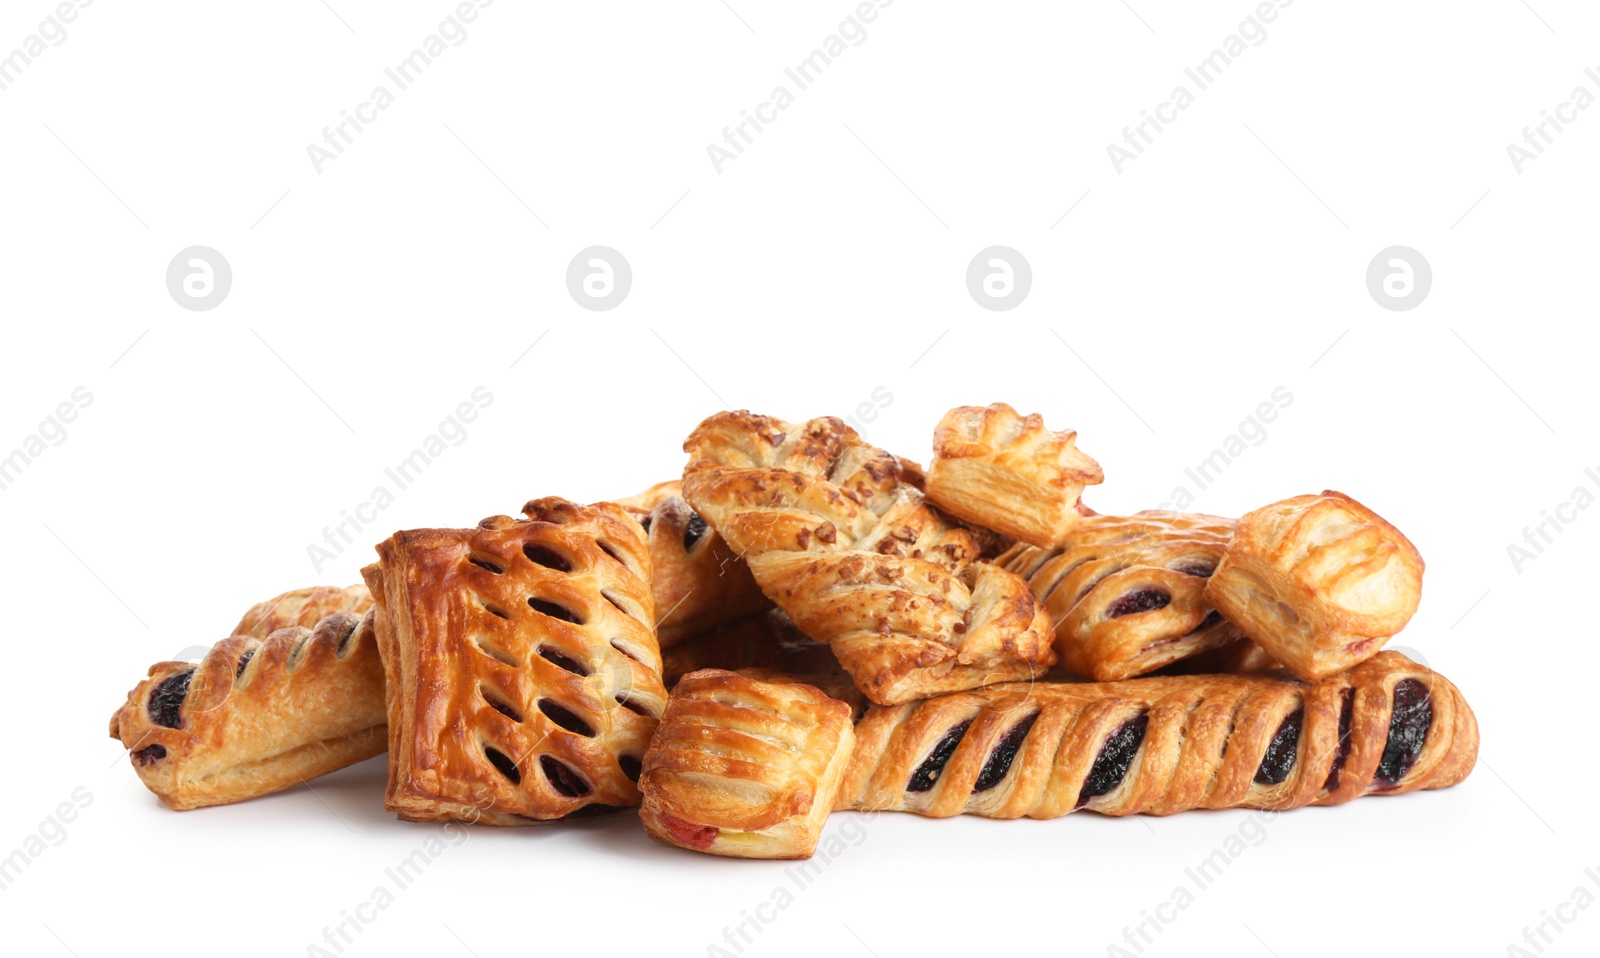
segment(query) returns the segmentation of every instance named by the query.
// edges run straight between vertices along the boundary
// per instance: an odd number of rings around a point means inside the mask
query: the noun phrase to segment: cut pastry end
[[[1266,652],[1303,680],[1315,681],[1370,659],[1409,622],[1420,601],[1424,562],[1414,545],[1395,527],[1362,504],[1341,493],[1328,491],[1318,495],[1296,496],[1254,511],[1240,518],[1234,536],[1206,587],[1206,599]]]
[[[926,496],[942,509],[966,521],[1044,548],[1059,543],[1081,517],[1080,504],[1084,488],[1104,481],[1098,462],[1077,449],[1075,431],[1049,432],[1038,414],[1022,416],[1006,403],[995,403],[986,407],[964,406],[950,410],[935,429],[934,441],[935,456],[927,472]]]
[[[640,816],[650,837],[658,842],[707,854],[756,859],[800,859],[812,856],[836,797],[854,745],[851,707],[812,686],[787,680],[764,681],[727,671],[710,669],[687,674],[675,687],[643,763]]]

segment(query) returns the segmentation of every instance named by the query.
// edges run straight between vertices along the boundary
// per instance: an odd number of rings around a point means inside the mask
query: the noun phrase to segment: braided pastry
[[[835,798],[853,743],[850,707],[807,684],[765,681],[718,669],[687,674],[674,689],[645,758],[640,787],[643,798],[640,816],[650,837],[660,842],[712,854],[748,858],[808,858],[814,850]]]
[[[643,524],[648,537],[652,568],[651,587],[657,619],[656,624],[659,645],[663,651],[688,638],[770,606],[745,565],[679,494],[679,482],[661,483],[628,500],[618,500]]]
[[[372,597],[365,585],[360,583],[344,588],[325,586],[310,587],[288,591],[251,607],[230,634],[252,636],[261,640],[282,628],[312,626],[322,619],[337,612],[349,612],[360,616],[372,607]]]
[[[900,465],[894,457],[865,443],[838,419],[824,418],[797,425],[743,411],[716,414],[702,423],[684,444],[691,458],[684,477],[684,495],[746,561],[758,584],[805,633],[827,643],[861,690],[876,703],[893,704],[936,693],[1040,676],[1054,661],[1045,613],[1021,579],[993,565],[975,562],[973,539],[926,504],[917,490],[900,482]]]
[[[1230,544],[1206,587],[1206,599],[1276,660],[1302,679],[1312,681],[1345,669],[1373,655],[1407,624],[1419,605],[1424,564],[1416,548],[1399,530],[1366,507],[1341,493],[1328,491],[1318,495],[1297,496],[1256,510],[1240,518]]]
[[[525,504],[526,521],[498,515],[465,530],[428,529],[397,533],[377,547],[380,561],[362,570],[377,602],[377,632],[387,676],[390,755],[387,806],[407,821],[464,820],[511,826],[564,817],[590,806],[637,805],[639,764],[665,700],[649,585],[650,557],[642,528],[619,506],[607,502],[584,507],[552,496]]]
[[[1103,682],[1134,677],[1239,639],[1240,633],[1211,608],[1204,595],[1205,582],[1221,558],[1232,531],[1233,521],[1219,517],[1147,510],[1131,517],[1093,516],[1083,518],[1060,546],[1048,550],[1019,543],[995,562],[1026,579],[1055,624],[1055,650],[1063,666],[1074,672]]]
[[[1479,739],[1475,717],[1454,684],[1398,653],[1384,652],[1356,668],[1311,685],[1272,676],[1207,676],[1144,678],[1114,683],[1007,685],[872,710],[856,727],[857,745],[835,808],[909,811],[935,817],[966,813],[995,818],[1052,818],[1083,808],[1109,815],[1166,814],[1196,808],[1250,807],[1272,809],[1338,804],[1367,794],[1388,795],[1455,785],[1471,773]]]
[[[110,734],[121,741],[143,783],[169,807],[180,810],[235,802],[279,791],[378,754],[385,749],[384,675],[375,640],[372,616],[340,611],[321,619],[312,629],[294,626],[276,630],[264,639],[240,633],[218,642],[197,665],[183,662],[156,663],[110,720]]]
[[[1078,507],[1084,487],[1104,481],[1100,464],[1077,449],[1075,431],[1051,432],[1037,413],[1022,417],[1009,404],[997,403],[985,407],[965,406],[949,410],[934,431],[935,456],[927,472],[927,497],[942,509],[962,519],[1037,546],[1046,547],[1059,543],[1080,518]]]

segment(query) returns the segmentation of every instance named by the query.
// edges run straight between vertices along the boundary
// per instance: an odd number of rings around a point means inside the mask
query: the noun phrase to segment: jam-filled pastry
[[[651,589],[657,618],[656,626],[661,649],[669,648],[688,637],[705,632],[720,625],[772,606],[753,579],[747,566],[681,497],[673,495],[661,499],[640,520],[647,532],[652,565]]]
[[[972,537],[929,506],[915,489],[901,481],[901,466],[894,456],[868,445],[839,419],[819,418],[800,425],[742,411],[719,413],[702,422],[684,444],[691,458],[684,477],[684,496],[745,560],[763,591],[808,635],[826,642],[866,696],[878,704],[892,704],[941,692],[1038,677],[1054,662],[1048,618],[1022,579],[992,564],[978,563]]]
[[[240,633],[218,642],[198,663],[164,662],[154,665],[110,721],[110,736],[121,741],[143,783],[172,809],[181,810],[235,802],[283,790],[383,752],[386,744],[383,667],[377,649],[372,615],[338,611],[318,621],[313,628],[289,626],[262,638]]]
[[[1267,675],[1149,677],[1111,683],[1010,685],[952,694],[901,706],[872,708],[856,727],[857,745],[835,808],[908,811],[935,817],[967,813],[996,818],[1051,818],[1084,809],[1110,815],[1165,814],[1198,808],[1252,807],[1277,810],[1342,803],[1364,795],[1390,795],[1451,786],[1465,779],[1475,765],[1478,743],[1476,719],[1458,689],[1445,678],[1395,652],[1384,652],[1351,670],[1313,684]]]
[[[1062,665],[1080,675],[1104,681],[1134,677],[1239,639],[1241,634],[1211,607],[1204,595],[1205,584],[1222,555],[1232,531],[1233,521],[1211,516],[1147,510],[1130,517],[1094,516],[1083,518],[1060,546],[1046,549],[1019,543],[995,562],[1027,580],[1055,625],[1055,650]]]
[[[1420,601],[1424,562],[1414,545],[1395,527],[1358,502],[1338,492],[1293,497],[1246,514],[1238,521],[1233,537],[1205,590],[1211,604],[1280,663],[1302,679],[1314,680],[1345,669],[1373,655],[1409,622]]]
[[[731,622],[662,650],[664,682],[670,690],[684,674],[708,668],[734,670],[761,668],[794,673],[842,675],[849,682],[848,673],[843,672],[829,647],[800,631],[780,609],[772,608]]]
[[[639,785],[643,797],[640,816],[650,837],[662,843],[711,854],[743,858],[794,859],[812,856],[853,748],[851,707],[806,684],[763,681],[723,670],[703,670],[686,675],[674,689],[645,757]]]
[[[318,586],[292,590],[252,606],[233,629],[232,635],[245,635],[263,639],[282,628],[312,626],[325,617],[338,612],[348,612],[362,616],[372,605],[372,598],[364,583],[345,587]]]
[[[591,806],[637,805],[639,763],[665,702],[650,589],[650,555],[642,527],[621,507],[608,502],[582,506],[552,496],[525,504],[526,521],[496,515],[469,529],[423,529],[397,533],[377,547],[379,562],[362,570],[376,601],[378,642],[386,670],[390,760],[386,806],[405,821],[457,820],[514,826],[565,817]]]
[[[962,519],[1036,546],[1047,547],[1060,543],[1080,518],[1078,507],[1084,488],[1104,481],[1100,464],[1076,448],[1075,431],[1049,432],[1039,414],[1022,416],[1004,402],[983,407],[967,406],[950,409],[939,423],[934,433],[934,458],[927,471],[926,496],[942,509]]]

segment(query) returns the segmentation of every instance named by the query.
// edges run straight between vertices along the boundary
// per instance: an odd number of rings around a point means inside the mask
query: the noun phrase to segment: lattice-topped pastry
[[[218,642],[198,663],[164,662],[156,664],[111,719],[110,734],[121,741],[142,781],[169,807],[180,810],[235,802],[275,792],[381,753],[385,747],[384,674],[374,635],[372,616],[340,611],[319,620],[312,629],[291,625],[262,639],[241,633]]]
[[[1408,623],[1420,601],[1424,563],[1416,548],[1398,529],[1358,502],[1341,493],[1328,491],[1318,495],[1297,496],[1254,511],[1241,518],[1226,552],[1206,588],[1207,600],[1275,659],[1303,679],[1314,680],[1344,669],[1373,655]]]
[[[637,805],[639,765],[665,700],[650,588],[650,558],[642,527],[622,507],[606,502],[583,507],[553,496],[524,505],[525,521],[502,516],[485,519],[474,529],[425,529],[397,533],[377,547],[381,561],[362,570],[377,602],[378,637],[387,673],[391,756],[386,804],[403,819],[417,821],[458,819],[510,826],[564,817],[591,805]]]
[[[297,627],[310,628],[322,619],[337,612],[349,612],[361,616],[373,606],[372,597],[366,586],[359,583],[348,587],[316,586],[288,591],[251,607],[230,633],[263,639],[282,628]]]
[[[746,561],[761,588],[806,633],[827,643],[859,687],[874,702],[890,704],[939,692],[1039,676],[1054,662],[1045,614],[1023,581],[994,565],[975,562],[973,539],[930,507],[915,489],[900,482],[901,466],[894,456],[868,445],[838,419],[825,418],[798,425],[741,411],[715,414],[700,425],[684,444],[691,458],[684,477],[684,495]]]
[[[640,814],[649,835],[658,842],[708,853],[743,858],[810,858],[832,806],[853,745],[850,707],[809,685],[761,680],[719,669],[686,674],[674,689],[645,759],[640,784],[643,800]]]
[[[1006,403],[997,403],[985,407],[967,406],[952,408],[939,423],[934,434],[934,458],[927,472],[926,489],[928,498],[942,509],[962,519],[1037,546],[1047,547],[1059,544],[1080,518],[1078,507],[1084,487],[1103,482],[1100,464],[1076,448],[1076,431],[1051,432],[1038,414],[1022,416]]]
[[[1222,555],[1233,529],[1231,520],[1211,516],[1147,510],[1131,517],[1091,516],[1083,518],[1060,547],[1045,549],[1018,543],[995,562],[1027,580],[1055,625],[1055,650],[1061,663],[1072,672],[1106,682],[1148,673],[1176,661],[1241,638],[1240,633],[1211,608],[1204,596],[1205,584]]]
[[[1385,652],[1353,669],[1311,685],[1272,676],[1199,676],[1144,678],[1112,683],[1008,685],[954,694],[900,706],[872,708],[856,729],[857,745],[835,808],[909,811],[935,818],[964,813],[996,818],[1050,818],[1085,809],[1109,815],[1166,814],[1194,808],[1256,807],[1278,810],[1451,786],[1465,779],[1475,764],[1478,742],[1476,719],[1457,688],[1445,678],[1395,652]]]
[[[659,645],[665,650],[692,636],[771,606],[755,582],[745,564],[679,494],[679,482],[660,483],[638,496],[618,501],[642,523],[648,536],[652,568],[651,583]]]

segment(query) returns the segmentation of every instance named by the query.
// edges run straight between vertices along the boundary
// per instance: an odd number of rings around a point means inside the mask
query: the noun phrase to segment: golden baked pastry
[[[849,675],[836,667],[830,670],[812,673],[798,673],[758,667],[744,667],[736,670],[737,674],[763,682],[781,684],[794,684],[812,686],[829,697],[845,703],[850,707],[852,720],[859,719],[871,704],[854,684]]]
[[[1239,639],[1240,633],[1212,609],[1204,597],[1205,584],[1222,555],[1232,531],[1233,521],[1219,517],[1147,510],[1130,517],[1094,516],[1083,518],[1060,546],[1047,549],[1019,543],[995,562],[1027,580],[1055,625],[1055,650],[1061,664],[1073,672],[1104,682],[1145,674],[1182,659]]]
[[[953,515],[1036,546],[1047,547],[1059,544],[1080,518],[1077,508],[1084,488],[1104,481],[1099,464],[1076,448],[1075,431],[1052,432],[1046,429],[1040,414],[1022,416],[1004,402],[983,407],[967,406],[952,408],[939,423],[934,434],[934,458],[927,471],[926,492],[930,501]]]
[[[780,609],[772,608],[728,623],[701,635],[694,636],[662,651],[664,682],[670,690],[683,674],[708,668],[739,670],[750,667],[795,673],[818,674],[834,673],[850,681],[827,645],[819,642],[798,629]]]
[[[763,681],[723,670],[703,670],[686,675],[674,689],[643,762],[640,816],[650,837],[662,843],[711,854],[745,858],[790,859],[811,857],[832,807],[853,743],[850,707],[809,685]]]
[[[241,633],[220,641],[198,663],[164,662],[154,665],[110,721],[110,736],[121,741],[143,783],[172,809],[181,810],[235,802],[279,791],[383,752],[386,742],[383,674],[371,618],[340,610],[318,621],[312,629],[295,626],[279,629],[263,639]]]
[[[581,506],[553,496],[525,504],[526,521],[496,515],[467,530],[425,529],[397,533],[377,547],[379,562],[362,570],[377,603],[377,632],[387,676],[390,761],[386,806],[407,821],[463,820],[510,826],[560,818],[591,806],[637,805],[639,763],[665,701],[650,589],[650,555],[641,525],[612,502]]]
[[[686,638],[772,606],[753,579],[747,566],[679,495],[667,495],[658,499],[649,511],[637,517],[647,532],[652,566],[651,582],[659,644],[664,651]]]
[[[995,565],[975,562],[973,539],[926,504],[919,492],[900,481],[901,466],[894,456],[868,445],[838,419],[822,418],[798,425],[742,411],[718,413],[701,423],[684,444],[691,458],[684,477],[684,496],[745,560],[760,587],[805,633],[827,643],[858,686],[875,703],[892,704],[936,693],[1040,676],[1054,661],[1046,615],[1023,581]]]
[[[952,694],[921,702],[872,709],[856,728],[857,745],[835,808],[907,811],[937,817],[966,813],[995,818],[1050,818],[1085,809],[1108,815],[1165,814],[1196,808],[1252,807],[1276,810],[1341,803],[1365,795],[1386,795],[1452,786],[1466,778],[1475,764],[1478,742],[1476,719],[1457,688],[1443,677],[1395,652],[1384,652],[1351,670],[1310,685],[1272,676],[1202,676],[1143,678],[1111,683],[1008,685]]]
[[[1275,659],[1304,680],[1314,680],[1341,671],[1373,655],[1408,623],[1420,601],[1424,563],[1416,548],[1398,529],[1358,502],[1338,492],[1327,491],[1319,495],[1296,496],[1254,511],[1239,519],[1233,537],[1205,590],[1211,604]]]
[[[372,605],[372,598],[366,586],[360,583],[347,587],[316,586],[288,591],[251,607],[240,620],[231,633],[263,639],[282,628],[295,627],[311,627],[324,618],[337,612],[348,612],[362,616]]]

